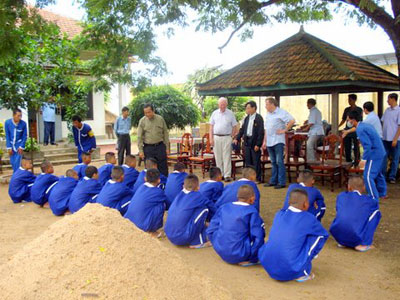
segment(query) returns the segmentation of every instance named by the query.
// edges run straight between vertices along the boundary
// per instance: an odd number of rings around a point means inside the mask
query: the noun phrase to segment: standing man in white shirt
[[[279,108],[277,100],[273,97],[268,97],[266,100],[266,108],[267,112],[264,123],[265,131],[265,138],[262,148],[267,148],[271,162],[272,168],[272,175],[269,182],[263,186],[269,187],[274,186],[275,189],[280,189],[286,187],[286,173],[284,161],[285,135],[293,126],[295,122],[294,118],[286,111]]]
[[[307,100],[307,106],[310,112],[308,119],[305,125],[301,127],[301,130],[308,132],[307,149],[307,162],[314,162],[316,159],[315,154],[317,143],[324,135],[324,131],[322,123],[322,115],[320,111],[316,107],[316,100],[312,98]]]
[[[228,102],[227,98],[221,97],[218,101],[218,105],[219,109],[215,110],[212,114],[210,120],[210,142],[213,147],[216,164],[221,170],[226,182],[232,181],[231,174],[231,165],[232,143],[232,139],[236,134],[236,128],[237,122],[235,116],[233,112],[227,108]]]
[[[50,144],[53,145],[57,145],[55,142],[55,132],[56,110],[56,104],[54,103],[54,99],[55,98],[51,97],[48,102],[43,105],[41,110],[44,124],[44,138],[43,142],[44,146],[48,145],[50,138]]]

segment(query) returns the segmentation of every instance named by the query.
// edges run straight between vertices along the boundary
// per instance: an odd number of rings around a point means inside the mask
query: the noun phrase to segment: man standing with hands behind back
[[[155,114],[153,104],[145,104],[143,109],[144,111],[144,117],[141,118],[138,125],[138,130],[137,134],[138,138],[139,155],[141,159],[153,158],[157,160],[158,169],[163,175],[168,176],[168,170],[167,159],[168,151],[167,146],[169,143],[169,135],[166,123],[162,116]]]
[[[263,119],[261,115],[257,113],[257,104],[253,101],[248,101],[245,106],[247,115],[239,132],[234,141],[235,144],[238,144],[242,137],[244,141],[245,153],[245,166],[251,166],[255,167],[257,175],[257,181],[261,183],[261,165],[260,161],[261,157],[261,147],[263,143],[264,137],[264,123]]]
[[[236,128],[237,122],[235,116],[233,112],[227,108],[228,102],[227,98],[221,97],[218,101],[218,105],[219,109],[215,110],[212,114],[210,120],[210,142],[213,147],[216,164],[221,171],[226,182],[232,181],[231,174],[232,137],[236,136]]]
[[[131,142],[130,135],[131,123],[131,119],[129,116],[129,108],[123,106],[121,116],[117,118],[116,123],[115,121],[114,129],[118,138],[118,164],[121,166],[124,162],[124,157],[131,154]]]

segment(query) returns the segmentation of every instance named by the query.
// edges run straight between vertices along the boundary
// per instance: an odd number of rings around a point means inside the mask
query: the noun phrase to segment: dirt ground
[[[400,299],[400,221],[400,184],[389,186],[389,198],[380,204],[382,219],[375,236],[374,249],[365,253],[359,253],[350,249],[338,249],[334,240],[330,238],[319,256],[313,263],[313,271],[317,277],[313,280],[305,283],[289,282],[279,282],[272,280],[260,266],[245,268],[224,263],[211,248],[195,250],[172,246],[165,237],[162,242],[182,257],[186,263],[188,268],[197,268],[207,274],[218,284],[228,289],[239,299],[395,299]],[[0,265],[8,261],[13,254],[22,249],[24,245],[37,237],[51,224],[62,218],[53,216],[50,210],[42,209],[31,203],[13,204],[7,194],[8,185],[0,185],[0,242]],[[276,190],[260,186],[261,198],[261,216],[265,220],[267,237],[275,213],[282,205],[286,190]],[[320,187],[325,199],[327,210],[322,223],[327,230],[334,217],[335,211],[335,199],[339,189],[333,193],[326,187]],[[62,175],[70,166],[55,166],[56,175]],[[52,281],[48,284],[57,284]]]

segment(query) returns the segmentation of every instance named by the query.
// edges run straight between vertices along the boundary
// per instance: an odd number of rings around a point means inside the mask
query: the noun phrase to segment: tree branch
[[[229,43],[235,34],[237,32],[246,24],[257,11],[265,7],[270,6],[277,3],[283,1],[281,0],[271,0],[264,2],[260,2],[257,9],[252,12],[249,16],[245,17],[240,25],[232,31],[228,39],[222,46],[221,46],[217,48],[221,51],[219,52],[222,53],[222,51]]]
[[[400,1],[396,0],[391,0],[392,10],[395,19],[398,18],[400,18]]]

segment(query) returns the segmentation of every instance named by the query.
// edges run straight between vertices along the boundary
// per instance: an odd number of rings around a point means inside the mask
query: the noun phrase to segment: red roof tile
[[[70,39],[81,33],[83,29],[82,28],[79,23],[79,21],[74,19],[59,15],[49,11],[41,9],[37,9],[38,13],[45,21],[51,22],[57,25],[60,29],[62,33],[66,33]]]

